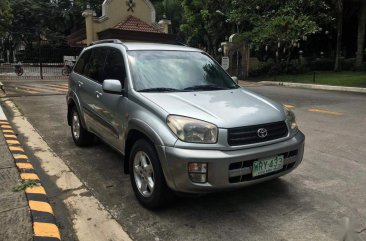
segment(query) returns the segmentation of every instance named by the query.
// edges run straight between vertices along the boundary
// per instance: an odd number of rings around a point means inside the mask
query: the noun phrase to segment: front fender
[[[131,119],[128,124],[127,133],[128,133],[132,130],[136,130],[142,133],[150,139],[155,145],[159,145],[164,146],[164,142],[157,132],[149,125],[145,122],[141,120],[137,119]]]
[[[73,102],[75,105],[80,116],[80,119],[82,123],[83,127],[87,128],[81,106],[80,101],[78,97],[74,92],[70,90],[67,95],[66,97],[67,105],[68,105],[67,118],[68,124],[70,127],[71,123],[71,111],[70,104]]]

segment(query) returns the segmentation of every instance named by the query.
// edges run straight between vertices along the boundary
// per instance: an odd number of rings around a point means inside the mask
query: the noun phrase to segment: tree
[[[217,14],[216,10],[220,9],[224,12],[228,3],[229,5],[229,1],[221,0],[183,0],[182,3],[184,14],[183,24],[181,24],[180,29],[185,35],[187,40],[188,44],[197,47],[205,47],[208,52],[213,55],[217,56],[217,50],[219,47],[220,42],[224,40],[225,35],[229,33],[227,24],[221,15]]]
[[[364,57],[365,41],[365,37],[366,17],[366,2],[364,1],[360,1],[360,6],[358,16],[358,30],[357,45],[357,49],[355,67],[357,69],[362,69],[363,57]]]
[[[274,53],[277,61],[284,59],[286,60],[286,70],[290,60],[294,55],[294,49],[298,48],[301,42],[306,39],[311,35],[319,31],[321,25],[329,23],[331,19],[328,15],[329,7],[324,0],[309,0],[305,1],[297,0],[286,0],[288,1],[274,0],[263,1],[259,0],[243,1],[234,0],[231,5],[230,16],[231,21],[240,23],[242,33],[240,38],[250,44],[255,51],[263,50]]]
[[[0,47],[0,51],[2,52],[2,56],[6,58],[8,57],[7,54],[8,47],[9,43],[9,34],[8,29],[11,23],[13,17],[11,13],[11,11],[10,4],[8,0],[3,0],[5,1],[0,2],[0,34],[1,38]]]
[[[151,2],[155,5],[155,7],[157,15],[157,22],[165,17],[170,20],[172,21],[172,33],[174,34],[178,34],[180,30],[179,28],[183,18],[183,13],[182,2],[178,0],[156,0]]]
[[[333,3],[335,7],[336,24],[337,34],[336,54],[335,61],[334,71],[340,71],[341,69],[341,62],[340,64],[341,58],[342,39],[343,35],[343,13],[344,5],[343,0],[333,0]]]

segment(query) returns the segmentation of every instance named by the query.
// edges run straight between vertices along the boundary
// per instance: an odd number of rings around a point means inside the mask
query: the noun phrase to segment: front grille
[[[298,150],[288,152],[279,154],[279,156],[283,155],[284,157],[284,164],[282,169],[275,172],[270,173],[263,175],[255,177],[252,177],[252,170],[253,162],[259,160],[257,159],[256,159],[245,161],[233,163],[232,162],[229,166],[229,182],[231,183],[235,183],[249,181],[261,178],[279,173],[290,169],[294,167],[298,153]]]
[[[282,122],[278,122],[258,125],[243,127],[228,129],[228,144],[231,146],[245,145],[257,143],[264,142],[281,138],[286,137],[288,133],[288,129],[286,124],[283,120]],[[259,137],[257,131],[262,128],[265,128],[267,131],[267,136],[264,138]]]

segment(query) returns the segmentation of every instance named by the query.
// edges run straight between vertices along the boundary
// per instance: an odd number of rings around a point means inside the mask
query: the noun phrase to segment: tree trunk
[[[337,13],[337,37],[336,56],[334,70],[335,71],[340,71],[341,69],[341,65],[340,61],[341,57],[342,39],[343,29],[343,0],[336,0],[336,5],[337,5],[336,9]]]
[[[355,66],[356,69],[360,70],[362,69],[362,65],[364,53],[365,44],[364,46],[365,41],[365,37],[366,17],[366,2],[362,1],[361,4],[361,8],[359,9],[358,22],[358,29],[357,46],[357,50]]]

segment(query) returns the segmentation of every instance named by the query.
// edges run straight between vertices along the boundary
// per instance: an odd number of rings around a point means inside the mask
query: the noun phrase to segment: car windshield
[[[204,53],[198,52],[174,51],[129,51],[129,61],[135,90],[142,92],[169,92],[192,91],[203,91],[222,90],[238,88],[236,84],[231,78],[217,63]]]

